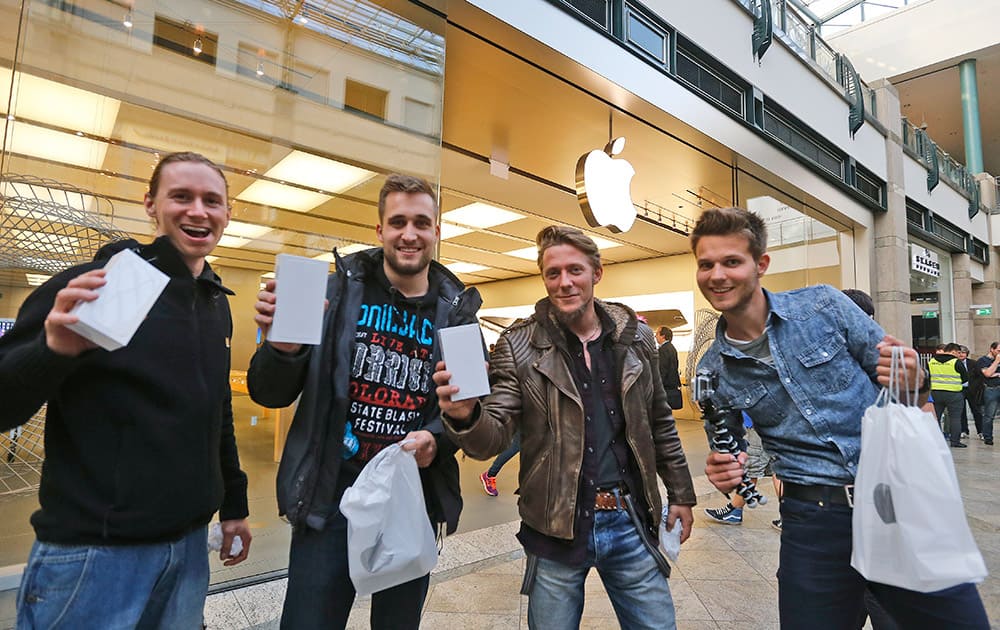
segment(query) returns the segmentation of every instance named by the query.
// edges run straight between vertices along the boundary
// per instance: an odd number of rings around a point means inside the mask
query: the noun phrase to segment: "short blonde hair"
[[[595,242],[580,229],[568,226],[558,226],[554,225],[543,228],[536,237],[536,242],[538,249],[537,265],[542,270],[543,255],[548,248],[559,245],[569,245],[586,255],[595,271],[602,268],[600,252]]]

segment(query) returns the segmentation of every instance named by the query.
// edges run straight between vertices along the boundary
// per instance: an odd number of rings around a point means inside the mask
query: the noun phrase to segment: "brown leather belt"
[[[599,491],[596,493],[595,504],[595,510],[623,510],[626,509],[613,492],[603,491]]]

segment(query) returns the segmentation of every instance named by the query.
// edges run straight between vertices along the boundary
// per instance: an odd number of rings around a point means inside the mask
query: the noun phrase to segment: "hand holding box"
[[[169,277],[128,248],[114,255],[104,268],[106,284],[97,289],[98,296],[96,300],[78,303],[70,312],[79,318],[79,322],[66,326],[76,333],[109,351],[118,349],[128,344],[169,281]]]
[[[481,332],[478,323],[438,329],[442,355],[447,369],[451,374],[450,385],[458,387],[460,391],[450,397],[454,401],[458,401],[490,394],[490,387],[484,358]]]
[[[275,278],[275,311],[272,323],[267,336],[268,341],[273,342],[313,345],[320,345],[322,334],[322,324],[329,266],[328,262],[287,254],[280,254],[276,257]]]

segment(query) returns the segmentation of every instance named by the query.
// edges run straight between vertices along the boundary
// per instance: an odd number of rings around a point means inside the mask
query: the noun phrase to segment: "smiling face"
[[[548,247],[543,253],[541,263],[542,275],[550,302],[555,309],[557,318],[564,324],[570,327],[585,314],[593,309],[594,287],[602,277],[603,269],[593,267],[589,257],[578,249],[569,244],[559,244]]]
[[[167,236],[195,277],[202,272],[205,256],[210,254],[220,239],[229,221],[230,213],[226,195],[226,183],[220,174],[209,165],[194,161],[176,161],[163,166],[154,195],[147,193],[143,202],[147,213],[156,222],[156,236]]]
[[[729,319],[739,317],[745,313],[750,305],[758,300],[763,304],[765,299],[760,286],[760,279],[769,267],[769,255],[765,252],[756,262],[751,254],[748,240],[744,235],[735,234],[721,236],[713,235],[700,237],[695,252],[697,264],[697,283],[702,293],[712,306]]]
[[[432,197],[425,193],[392,192],[386,195],[384,217],[376,229],[378,239],[382,243],[387,274],[393,280],[392,274],[402,277],[421,275],[426,275],[440,232],[436,219],[436,208]]]

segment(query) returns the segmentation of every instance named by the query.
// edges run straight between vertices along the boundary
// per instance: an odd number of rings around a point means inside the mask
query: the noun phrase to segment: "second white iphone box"
[[[110,352],[128,344],[169,281],[168,276],[147,262],[131,250],[125,249],[112,256],[104,268],[106,284],[97,289],[98,299],[88,302],[79,302],[70,312],[80,318],[78,322],[66,327]]]
[[[267,336],[268,341],[309,345],[317,345],[321,343],[324,307],[329,269],[329,262],[287,254],[280,254],[276,256],[275,277],[276,308],[272,324]]]
[[[477,323],[438,329],[442,355],[447,369],[451,374],[450,385],[459,387],[459,392],[452,396],[452,400],[461,400],[483,396],[490,393],[490,389],[484,355],[481,332]]]

